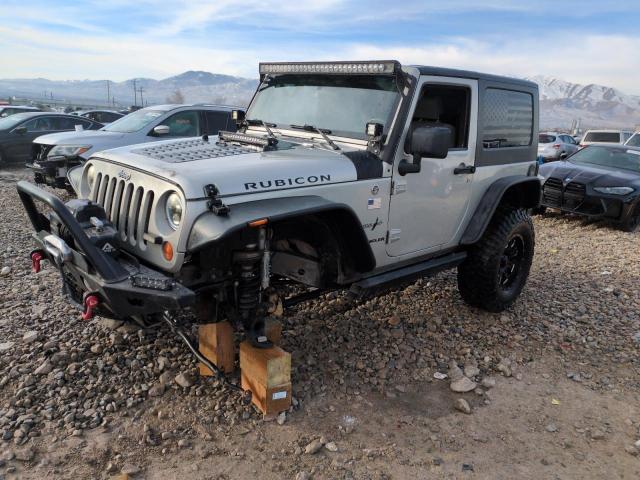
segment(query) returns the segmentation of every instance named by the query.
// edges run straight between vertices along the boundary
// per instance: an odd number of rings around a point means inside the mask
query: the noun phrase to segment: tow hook
[[[38,250],[31,252],[30,258],[31,256],[32,266],[32,270],[35,274],[41,271],[41,262],[44,258],[43,252]]]
[[[84,300],[84,309],[82,313],[82,319],[86,321],[92,319],[94,315],[94,310],[99,304],[99,298],[95,295],[87,295]]]

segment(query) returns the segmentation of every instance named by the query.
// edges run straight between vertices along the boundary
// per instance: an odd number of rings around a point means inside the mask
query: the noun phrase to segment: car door
[[[475,162],[476,130],[478,110],[478,89],[477,80],[469,79],[424,76],[420,78],[407,121],[403,131],[394,161],[392,194],[390,200],[387,252],[390,256],[398,256],[420,252],[425,253],[451,243],[456,236],[468,208]],[[451,146],[445,159],[422,158],[419,172],[402,175],[397,171],[401,161],[413,162],[412,155],[406,150],[405,139],[413,122],[421,122],[430,126],[443,126],[451,130]]]
[[[54,130],[55,122],[55,116],[40,116],[26,121],[20,124],[13,129],[10,144],[6,147],[7,156],[15,161],[26,161],[30,160],[32,151],[32,142],[36,137],[57,132]],[[25,127],[27,132],[20,134],[15,131],[20,127]]]
[[[169,127],[169,133],[161,136],[155,136],[155,139],[160,140],[167,138],[186,137],[193,137],[202,135],[204,123],[200,110],[184,110],[173,114],[161,121],[158,122],[153,126],[164,125]],[[153,136],[153,129],[148,134]]]
[[[564,135],[565,145],[565,150],[567,154],[567,156],[571,155],[577,151],[578,147],[575,141],[572,137],[568,135]]]

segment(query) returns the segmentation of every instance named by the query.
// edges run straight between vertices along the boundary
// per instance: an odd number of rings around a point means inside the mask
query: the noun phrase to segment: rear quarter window
[[[531,145],[533,130],[533,96],[529,93],[497,88],[487,88],[485,93],[482,120],[483,129],[482,136],[483,149],[495,149],[513,147],[522,147]]]

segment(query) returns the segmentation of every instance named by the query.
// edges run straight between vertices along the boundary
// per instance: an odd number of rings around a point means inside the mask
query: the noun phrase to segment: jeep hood
[[[220,196],[229,196],[306,187],[354,181],[359,179],[380,177],[382,173],[381,160],[363,151],[333,151],[320,146],[298,145],[280,141],[277,150],[267,151],[238,144],[219,144],[216,137],[212,137],[207,142],[199,138],[175,141],[166,141],[136,145],[109,150],[92,157],[93,160],[104,160],[123,166],[123,176],[131,175],[131,182],[144,181],[136,180],[137,172],[146,173],[161,177],[180,187],[188,199],[204,198],[204,185],[213,184],[217,187]],[[364,170],[362,164],[369,168],[369,176],[362,177]]]

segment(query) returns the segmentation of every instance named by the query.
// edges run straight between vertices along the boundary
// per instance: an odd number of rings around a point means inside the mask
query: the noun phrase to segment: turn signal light
[[[268,222],[268,218],[263,218],[248,223],[248,226],[253,228],[263,226],[267,224]]]
[[[165,259],[165,260],[170,261],[173,259],[174,253],[172,244],[168,241],[165,241],[162,246],[163,255]]]

